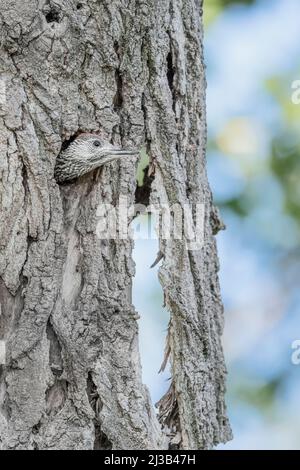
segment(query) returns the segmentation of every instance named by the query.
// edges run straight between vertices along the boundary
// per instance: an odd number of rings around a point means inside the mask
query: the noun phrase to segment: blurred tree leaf
[[[141,150],[140,159],[138,163],[136,178],[138,186],[140,187],[143,185],[144,179],[144,172],[145,168],[149,165],[149,157],[145,149],[143,149]]]
[[[281,135],[273,139],[272,147],[271,166],[272,171],[282,186],[284,191],[285,203],[285,210],[290,215],[300,224],[300,144],[299,137],[294,135],[287,131],[284,135]]]
[[[249,206],[246,200],[247,199],[245,195],[246,194],[242,194],[238,197],[223,201],[216,201],[217,206],[221,208],[221,209],[224,208],[229,209],[239,216],[241,217],[245,217],[248,215],[249,211]]]
[[[296,77],[300,77],[300,70],[297,70],[287,76],[274,76],[267,79],[265,83],[265,88],[273,97],[277,101],[281,108],[283,115],[286,124],[296,129],[300,130],[300,106],[293,103],[292,99],[292,95],[293,91],[291,85]]]
[[[209,26],[224,9],[232,5],[249,5],[253,4],[257,0],[203,0],[204,8],[204,23],[205,27]]]
[[[284,381],[285,378],[284,373],[265,384],[259,386],[256,382],[253,387],[247,381],[246,386],[237,386],[233,393],[237,399],[247,403],[252,406],[265,410],[266,410],[274,405],[275,397],[278,390]]]

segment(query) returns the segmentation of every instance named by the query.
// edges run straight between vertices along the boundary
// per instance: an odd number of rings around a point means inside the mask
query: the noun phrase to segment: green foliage
[[[298,138],[288,132],[273,139],[271,162],[271,170],[282,186],[284,194],[284,207],[286,212],[295,219],[295,220],[300,226],[300,143]]]
[[[223,8],[232,5],[240,4],[245,5],[250,5],[254,3],[255,3],[256,0],[216,0],[218,2],[222,5]]]
[[[244,218],[248,215],[250,207],[249,201],[247,198],[247,194],[245,193],[234,198],[228,199],[225,201],[219,201],[221,202],[216,201],[216,203],[220,208],[224,208],[229,209],[237,215]]]
[[[284,377],[280,376],[266,383],[261,384],[253,383],[254,382],[248,383],[243,380],[243,384],[238,385],[232,392],[235,397],[250,405],[265,411],[273,407],[277,392],[284,381]]]
[[[224,10],[224,8],[228,7],[232,5],[249,5],[255,3],[255,0],[203,0],[204,8],[204,25],[207,26],[214,21],[219,14]]]
[[[141,153],[141,157],[138,164],[137,171],[137,175],[136,177],[138,186],[140,187],[143,185],[144,177],[144,170],[149,164],[149,157],[145,149],[142,149]]]
[[[276,101],[280,107],[284,123],[283,127],[278,135],[274,135],[271,147],[270,170],[279,182],[283,190],[284,196],[284,209],[300,226],[300,128],[300,105],[296,105],[291,98],[292,93],[291,84],[295,78],[300,77],[300,71],[298,68],[291,74],[274,77],[270,77],[266,82],[266,89]]]

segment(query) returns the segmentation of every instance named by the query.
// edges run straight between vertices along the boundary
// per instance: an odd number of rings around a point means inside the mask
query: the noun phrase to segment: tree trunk
[[[217,274],[218,262],[213,232],[220,222],[213,207],[205,170],[206,123],[205,118],[205,83],[202,45],[201,2],[197,0],[63,0],[59,2],[49,0],[1,1],[0,108],[1,182],[0,195],[1,221],[0,292],[1,299],[0,340],[7,353],[0,370],[0,444],[3,449],[154,449],[168,448],[205,449],[231,437],[224,404],[225,368],[220,338],[224,326]],[[131,286],[134,269],[131,239],[100,240],[96,233],[98,204],[116,204],[120,195],[126,195],[130,204],[135,202],[135,162],[129,161],[112,164],[69,185],[59,187],[53,177],[55,160],[62,146],[79,133],[96,131],[115,143],[138,147],[146,146],[155,171],[150,197],[153,203],[204,204],[203,248],[190,251],[181,240],[160,240],[164,258],[159,276],[171,316],[167,347],[172,369],[172,384],[168,393],[160,402],[158,420],[146,388],[142,383],[138,344],[137,315],[131,301]]]

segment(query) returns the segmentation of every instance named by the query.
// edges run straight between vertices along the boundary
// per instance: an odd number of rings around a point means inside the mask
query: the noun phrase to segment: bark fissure
[[[46,331],[49,342],[49,365],[52,372],[54,376],[60,377],[63,372],[63,365],[62,348],[59,341],[58,337],[50,321],[48,321]]]
[[[103,406],[96,386],[93,380],[91,371],[90,373],[89,371],[87,381],[87,392],[90,405],[94,413],[94,420],[93,418],[95,436],[94,441],[93,450],[108,450],[112,448],[112,443],[108,439],[106,435],[102,432],[101,427],[101,422],[99,418],[99,414]]]
[[[146,207],[148,207],[150,203],[151,193],[151,187],[155,177],[155,170],[151,168],[151,164],[146,166],[143,170],[143,181],[141,185],[137,185],[135,193],[135,202],[136,204],[140,204]]]

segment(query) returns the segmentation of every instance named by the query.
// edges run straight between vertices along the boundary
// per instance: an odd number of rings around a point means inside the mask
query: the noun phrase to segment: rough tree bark
[[[6,346],[6,362],[1,367],[0,394],[0,444],[3,449],[157,449],[172,446],[188,449],[205,449],[228,440],[231,436],[224,403],[225,368],[220,340],[223,327],[223,314],[217,275],[218,261],[213,233],[220,222],[213,207],[205,170],[206,123],[205,118],[205,82],[202,46],[202,5],[200,0],[38,0],[18,1],[0,0],[1,37],[0,76],[1,88],[0,119],[1,173],[0,203],[1,221],[0,294],[1,298],[0,339]],[[159,405],[160,415],[158,420],[146,388],[142,383],[138,344],[137,315],[131,301],[131,286],[134,269],[131,240],[99,240],[95,233],[98,203],[116,203],[120,194],[135,202],[135,164],[130,161],[110,164],[96,175],[89,175],[71,185],[59,187],[53,177],[55,160],[63,144],[83,130],[99,132],[113,142],[140,147],[146,145],[155,167],[155,176],[151,189],[151,201],[186,204],[201,202],[205,204],[204,248],[190,252],[179,240],[160,241],[165,255],[160,272],[160,279],[171,316],[168,344],[172,369],[172,386]]]

